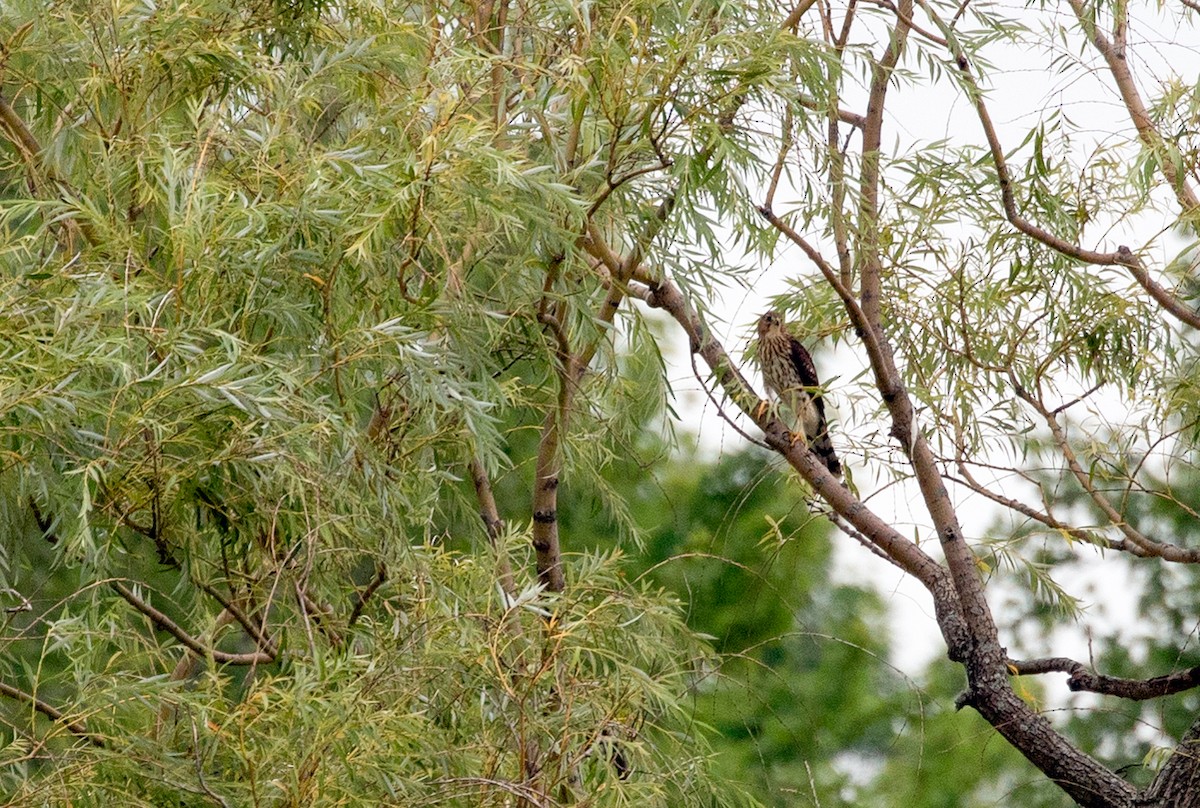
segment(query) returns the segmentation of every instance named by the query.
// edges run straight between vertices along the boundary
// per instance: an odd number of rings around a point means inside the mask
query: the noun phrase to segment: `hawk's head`
[[[771,310],[760,317],[757,326],[757,332],[760,337],[764,337],[770,333],[777,332],[782,329],[783,325],[782,317],[778,311]]]

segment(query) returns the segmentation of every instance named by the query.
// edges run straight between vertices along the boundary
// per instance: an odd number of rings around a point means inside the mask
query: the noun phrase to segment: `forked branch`
[[[1114,526],[1119,529],[1129,545],[1135,548],[1134,554],[1161,558],[1167,561],[1183,563],[1200,563],[1200,550],[1187,548],[1171,543],[1151,539],[1131,524],[1095,485],[1091,476],[1082,466],[1057,415],[1061,409],[1050,410],[1034,395],[1013,379],[1013,386],[1017,396],[1031,406],[1042,418],[1050,429],[1052,438],[1073,477],[1095,505]]]
[[[1087,13],[1082,0],[1068,0],[1082,28],[1106,63],[1141,142],[1153,155],[1160,171],[1174,193],[1185,216],[1197,212],[1200,207],[1200,198],[1180,170],[1178,159],[1180,155],[1177,149],[1169,145],[1156,128],[1145,105],[1131,71],[1125,48],[1127,28],[1127,8],[1125,3],[1114,3],[1114,33],[1111,41]]]
[[[967,87],[985,136],[996,172],[1006,219],[1020,232],[1061,254],[1086,264],[1124,267],[1141,287],[1166,311],[1180,321],[1194,328],[1200,329],[1200,315],[1178,299],[1174,293],[1155,281],[1141,259],[1125,246],[1121,246],[1114,252],[1101,252],[1082,248],[1032,223],[1020,214],[1004,149],[992,120],[982,92],[971,70],[969,61],[948,27],[939,22],[947,37],[961,77]]]

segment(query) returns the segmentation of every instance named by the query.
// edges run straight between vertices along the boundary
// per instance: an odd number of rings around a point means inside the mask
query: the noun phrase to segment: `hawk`
[[[769,311],[759,319],[757,327],[758,338],[757,356],[766,388],[795,418],[791,430],[796,442],[802,437],[810,448],[820,459],[832,475],[839,478],[843,471],[830,441],[818,376],[811,356],[804,346],[785,329],[781,315],[776,311]]]

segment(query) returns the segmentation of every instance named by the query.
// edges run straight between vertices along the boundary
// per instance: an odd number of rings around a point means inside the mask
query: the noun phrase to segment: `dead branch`
[[[1022,661],[1010,660],[1009,665],[1013,673],[1021,676],[1060,672],[1069,674],[1067,685],[1071,691],[1085,691],[1114,696],[1133,701],[1153,699],[1185,691],[1200,686],[1200,666],[1143,680],[1127,679],[1102,675],[1088,669],[1083,663],[1065,657],[1055,657]]]

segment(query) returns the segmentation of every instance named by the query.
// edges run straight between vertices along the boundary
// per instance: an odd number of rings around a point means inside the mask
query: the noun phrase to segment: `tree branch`
[[[1014,693],[1007,675],[1006,655],[983,590],[975,558],[965,540],[936,459],[915,419],[915,412],[882,327],[882,268],[878,224],[882,116],[888,85],[907,37],[913,2],[901,2],[899,20],[885,52],[873,67],[863,144],[859,216],[860,299],[855,302],[840,277],[834,284],[827,261],[816,262],[843,300],[867,347],[876,383],[892,421],[892,432],[911,461],[925,505],[937,530],[950,575],[934,562],[937,572],[920,580],[930,589],[951,657],[965,665],[969,688],[960,703],[972,705],[1003,737],[1082,805],[1108,806],[1113,799],[1128,801],[1136,793],[1131,786],[1095,760],[1076,748]],[[872,540],[879,540],[842,509],[851,507],[854,499],[821,482],[815,460],[804,446],[803,456],[793,458],[798,448],[768,430],[768,441],[795,466],[836,511]]]
[[[347,626],[351,627],[357,622],[369,600],[387,580],[387,567],[380,561],[376,568],[376,574],[366,587],[357,591],[354,599],[354,603],[350,614],[347,620]]]
[[[532,539],[536,554],[539,579],[548,591],[560,592],[566,587],[562,567],[557,512],[557,494],[561,470],[560,436],[566,427],[571,403],[579,383],[607,334],[603,332],[578,352],[574,352],[559,320],[546,313],[543,318],[555,328],[560,378],[558,406],[547,413],[544,419],[535,466]],[[604,299],[593,321],[603,327],[612,323],[624,297],[626,286],[636,268],[640,266],[645,249],[661,229],[674,206],[674,196],[666,196],[634,242],[628,254],[622,259],[609,247],[595,222],[589,219],[579,245],[602,262],[611,274]]]
[[[834,478],[803,442],[793,443],[784,427],[770,413],[770,408],[760,407],[761,401],[719,341],[714,337],[677,287],[669,281],[655,282],[636,272],[649,286],[648,295],[644,298],[651,307],[663,309],[674,318],[687,335],[693,351],[703,358],[718,385],[735,405],[761,428],[770,447],[781,454],[841,517],[864,537],[879,548],[899,567],[919,580],[933,596],[938,622],[953,658],[961,658],[971,642],[951,582],[944,568],[908,539],[901,535],[868,508]]]
[[[1141,260],[1126,246],[1119,246],[1117,252],[1105,253],[1084,249],[1033,224],[1020,215],[1016,203],[1011,174],[1008,168],[1004,150],[966,56],[948,28],[939,19],[939,24],[947,35],[952,52],[984,132],[996,171],[1006,218],[1017,230],[1059,253],[1087,264],[1124,267],[1141,287],[1166,311],[1182,322],[1200,330],[1200,315],[1186,306],[1170,291],[1153,280]]]
[[[1200,717],[1190,727],[1142,797],[1141,804],[1148,806],[1169,806],[1173,808],[1200,808]]]
[[[104,739],[89,732],[83,722],[71,719],[56,708],[33,695],[26,692],[4,682],[0,681],[0,694],[19,701],[29,704],[33,709],[66,728],[71,733],[90,742],[94,747],[105,748],[106,744]]]
[[[470,459],[469,470],[480,509],[480,513],[491,548],[496,557],[497,574],[501,587],[506,595],[510,597],[515,595],[516,589],[512,567],[501,541],[504,527],[504,522],[500,515],[488,474],[477,451]]]
[[[12,107],[4,96],[0,93],[0,128],[21,154],[34,187],[40,193],[45,193],[42,189],[41,174],[50,183],[61,188],[68,187],[66,182],[58,176],[52,169],[41,162],[42,148],[28,126]],[[74,253],[74,243],[80,235],[92,246],[98,245],[99,241],[98,235],[89,223],[79,221],[72,217],[63,218],[69,240],[68,249]]]
[[[1098,674],[1088,669],[1083,663],[1065,657],[1055,657],[1030,660],[1009,660],[1011,672],[1021,676],[1060,672],[1069,674],[1067,685],[1071,691],[1084,691],[1113,696],[1133,701],[1139,701],[1157,698],[1181,692],[1200,686],[1200,666],[1144,680],[1127,679]]]
[[[175,637],[178,641],[199,657],[206,658],[210,656],[216,662],[223,664],[247,665],[271,663],[277,655],[262,651],[240,654],[206,648],[200,642],[190,635],[164,614],[139,598],[120,581],[109,581],[110,585],[118,594],[159,628]]]
[[[1055,413],[1060,410],[1051,411],[1034,395],[1013,379],[1013,386],[1017,396],[1036,410],[1050,428],[1052,437],[1067,464],[1068,468],[1082,489],[1111,523],[1120,530],[1130,544],[1137,547],[1141,555],[1157,557],[1167,561],[1182,563],[1200,563],[1200,550],[1184,548],[1174,544],[1156,541],[1146,536],[1127,521],[1124,517],[1094,485],[1089,474],[1081,465]]]
[[[1125,51],[1126,26],[1126,10],[1123,3],[1116,4],[1114,12],[1114,36],[1111,42],[1093,21],[1088,18],[1082,0],[1068,0],[1082,28],[1096,49],[1105,60],[1140,140],[1154,156],[1160,170],[1176,196],[1184,217],[1196,212],[1200,207],[1200,198],[1177,167],[1178,151],[1171,148],[1156,129],[1141,97],[1129,66]]]
[[[998,494],[977,481],[968,468],[965,460],[960,456],[955,460],[962,478],[947,477],[953,481],[958,483],[1002,506],[1081,542],[1105,549],[1125,550],[1140,556],[1146,554],[1136,547],[1123,542],[1114,542],[1085,530],[1062,522],[1050,514],[1041,512],[1016,499]]]
[[[196,581],[197,585],[207,594],[215,600],[238,622],[251,638],[255,640],[261,648],[273,657],[278,656],[278,649],[274,642],[266,633],[264,627],[249,618],[230,598],[226,597],[214,587],[202,581]]]

